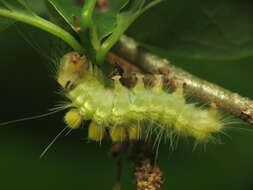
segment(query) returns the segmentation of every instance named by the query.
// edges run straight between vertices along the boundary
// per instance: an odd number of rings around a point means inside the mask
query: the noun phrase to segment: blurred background
[[[142,16],[126,33],[142,42],[143,46],[160,55],[168,58],[173,63],[202,78],[253,99],[252,77],[253,63],[253,44],[252,3],[248,1],[207,1],[201,3],[197,1],[182,1],[159,5]],[[67,136],[61,136],[43,158],[38,157],[49,143],[65,126],[63,119],[65,110],[56,114],[42,118],[8,125],[0,128],[0,189],[14,190],[19,189],[33,190],[58,189],[64,190],[75,189],[112,189],[116,178],[116,162],[107,154],[111,144],[100,144],[87,141],[87,129],[73,131]],[[159,150],[159,164],[164,174],[164,190],[170,189],[219,190],[253,190],[253,128],[246,123],[231,125],[226,134],[221,137],[223,144],[210,144],[204,149],[200,147],[193,151],[193,144],[185,142],[180,143],[175,151],[171,151],[168,144],[162,145]],[[52,63],[27,43],[23,36],[19,34],[15,25],[0,33],[0,52],[1,62],[0,66],[1,96],[0,122],[12,120],[45,113],[63,98],[56,93],[58,86],[50,69]],[[125,160],[123,165],[121,190],[137,189],[132,182],[131,168]],[[36,32],[35,40],[38,44],[49,39],[49,35],[36,29],[30,28],[30,32]],[[47,50],[54,51],[54,47],[50,46]],[[41,45],[39,51],[45,50]]]

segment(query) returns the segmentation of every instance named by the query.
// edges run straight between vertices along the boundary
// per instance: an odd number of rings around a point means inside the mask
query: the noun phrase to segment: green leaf
[[[27,8],[29,10],[27,11],[30,15],[31,11],[30,13],[31,10],[28,7],[24,1],[20,0],[7,0],[9,1],[0,0],[0,9],[5,9],[17,11],[23,11],[25,12]],[[3,17],[5,16],[0,16],[0,31],[2,31],[6,29],[10,26],[16,22],[16,20],[9,18]]]
[[[96,57],[97,62],[101,64],[104,60],[107,53],[111,48],[118,40],[119,38],[131,24],[138,16],[141,12],[141,8],[144,6],[145,2],[145,0],[130,0],[128,4],[121,10],[121,12],[117,14],[117,24],[113,31],[112,30],[112,35],[108,38],[106,40],[102,45],[98,51]]]
[[[45,4],[47,8],[49,15],[49,20],[54,23],[63,28],[67,31],[68,31],[73,34],[74,33],[73,29],[69,23],[67,22],[66,21],[55,8],[49,1],[46,1]]]
[[[216,0],[205,2],[194,0],[192,1],[184,0],[178,1],[170,1],[154,8],[146,13],[145,16],[139,18],[128,30],[128,34],[146,45],[147,48],[151,47],[164,55],[203,60],[235,60],[253,55],[253,32],[252,17],[253,19],[252,5],[251,1],[242,1],[232,0],[228,1],[224,0]]]
[[[22,10],[26,12],[35,13],[39,15],[44,15],[44,17],[47,13],[47,11],[43,0],[38,1],[30,0],[5,0],[5,1],[5,3],[2,3],[3,2],[4,2],[3,0],[0,0],[0,7],[3,7],[8,8],[3,4],[6,4],[6,2],[10,5],[16,10],[18,10],[16,9]],[[9,8],[10,9],[12,8],[9,7]]]
[[[50,62],[58,62],[57,58],[61,57],[67,52],[72,51],[70,47],[62,40],[58,38],[57,37],[37,28],[26,24],[20,23],[16,23],[15,26],[17,31],[22,38],[35,50]]]
[[[93,20],[95,25],[97,29],[97,33],[99,41],[101,41],[103,38],[112,33],[113,30],[116,26],[116,18],[117,18],[115,13],[111,12],[103,12],[95,11],[93,16]]]
[[[48,2],[52,4],[52,5],[56,10],[62,17],[74,30],[79,27],[81,26],[80,18],[81,16],[81,10],[82,10],[79,6],[75,6],[74,1],[58,0],[48,0]]]
[[[111,33],[116,26],[116,13],[110,12],[103,12],[95,11],[92,18],[93,22],[93,24],[91,34],[91,38],[93,46],[99,46],[102,39]],[[79,27],[81,27],[81,21],[80,23],[81,13],[82,9],[78,6],[73,3],[73,1],[59,0],[48,0],[54,7],[57,11],[65,20],[74,30]]]
[[[137,12],[137,11],[142,9],[146,1],[147,0],[129,0],[125,6],[121,8],[121,13],[133,13],[133,14]]]
[[[110,1],[109,5],[109,9],[114,12],[118,12],[122,9],[128,4],[130,0],[113,0],[111,1]]]
[[[136,19],[143,13],[150,8],[161,2],[165,1],[163,0],[152,0],[150,1],[145,5],[146,0],[129,0],[129,1],[120,11],[117,16],[117,25],[113,31],[112,30],[112,35],[104,42],[98,51],[96,56],[96,60],[100,63],[104,63],[103,62],[107,53],[118,40],[120,37]]]
[[[30,6],[31,4],[26,3],[29,1],[23,0],[0,0],[0,7],[9,9],[9,10],[21,12],[26,14],[35,15],[36,15],[35,13]]]
[[[9,1],[4,0],[0,0],[0,17],[3,17],[28,24],[41,29],[50,33],[60,38],[70,45],[72,48],[79,52],[83,52],[83,49],[77,40],[69,33],[60,27],[39,16],[34,12],[30,8],[26,3],[24,0],[7,0]]]

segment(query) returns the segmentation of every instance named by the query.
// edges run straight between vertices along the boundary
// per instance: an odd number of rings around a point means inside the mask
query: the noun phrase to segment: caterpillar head
[[[82,78],[85,72],[85,65],[84,65],[87,59],[84,55],[82,56],[76,52],[71,52],[69,53],[68,53],[61,58],[59,67],[57,75],[57,80],[60,85],[65,89],[67,90],[71,90],[75,87],[79,80],[80,79]]]

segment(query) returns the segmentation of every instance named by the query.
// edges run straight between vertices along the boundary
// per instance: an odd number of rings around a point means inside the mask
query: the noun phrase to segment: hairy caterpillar
[[[89,138],[95,141],[101,141],[108,129],[111,138],[113,142],[122,142],[128,138],[131,140],[137,140],[144,137],[148,137],[155,133],[157,137],[156,140],[160,141],[162,137],[166,140],[175,136],[189,136],[195,138],[197,142],[207,142],[213,139],[213,134],[223,130],[224,124],[221,120],[221,114],[214,108],[205,109],[197,107],[193,104],[187,104],[180,88],[172,93],[165,92],[162,87],[162,82],[158,76],[156,85],[152,87],[146,87],[141,79],[138,79],[136,86],[131,89],[127,88],[120,83],[119,78],[115,78],[113,87],[105,87],[102,72],[96,67],[84,56],[82,56],[75,52],[70,52],[61,59],[57,75],[57,81],[65,90],[65,95],[71,102],[67,106],[73,108],[67,112],[64,119],[66,123],[71,129],[75,129],[79,128],[84,120],[91,120],[89,127]]]

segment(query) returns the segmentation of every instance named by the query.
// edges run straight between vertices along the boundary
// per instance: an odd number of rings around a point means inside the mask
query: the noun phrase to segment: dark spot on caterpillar
[[[171,79],[170,79],[169,75],[165,74],[167,75],[163,75],[163,88],[166,89],[171,87],[173,85],[169,84],[171,83]]]
[[[144,76],[143,81],[146,87],[150,87],[150,88],[154,87],[155,81],[155,77],[152,75],[148,74]]]
[[[70,90],[74,89],[75,85],[74,81],[71,85],[71,80],[68,80],[65,86],[65,89],[69,89]]]
[[[67,89],[71,82],[72,81],[68,80],[65,86],[65,89]]]
[[[162,67],[158,69],[159,74],[165,75],[169,75],[169,71],[166,67]]]
[[[131,88],[135,87],[137,82],[137,78],[135,74],[136,73],[125,73],[120,79],[121,84],[127,87],[127,88]]]
[[[123,76],[124,71],[118,63],[119,62],[115,62],[114,65],[114,67],[117,73],[121,76]]]
[[[72,85],[71,83],[70,90],[74,89],[75,85],[74,82]]]
[[[124,71],[118,63],[116,60],[113,64],[114,71],[113,69],[112,74],[111,72],[108,76],[109,78],[113,78],[115,76],[119,76],[123,77]]]
[[[160,67],[162,68],[159,68],[158,73],[163,75],[163,88],[165,89],[169,88],[173,91],[175,91],[177,87],[175,82],[174,80],[170,78],[169,73],[170,73],[168,69],[169,68],[164,67]]]

